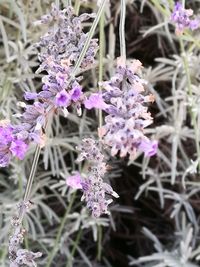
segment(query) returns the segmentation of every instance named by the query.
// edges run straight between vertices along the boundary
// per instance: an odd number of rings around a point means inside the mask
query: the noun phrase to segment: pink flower
[[[75,175],[71,176],[69,176],[66,180],[66,184],[70,187],[74,189],[82,189],[82,176],[81,178],[80,173],[77,172]]]
[[[101,94],[97,93],[93,94],[91,94],[89,98],[84,101],[85,108],[91,110],[89,109],[96,108],[103,109],[103,110],[108,106],[104,101]]]
[[[145,157],[146,156],[150,157],[156,154],[157,152],[158,145],[158,141],[154,140],[155,141],[151,141],[147,139],[148,140],[143,139],[145,140],[142,140],[139,146],[139,149],[145,153]]]

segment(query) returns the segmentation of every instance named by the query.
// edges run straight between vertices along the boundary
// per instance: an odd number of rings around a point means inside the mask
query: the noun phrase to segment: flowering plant
[[[123,251],[125,262],[118,266],[132,265],[152,267],[156,264],[160,266],[198,266],[199,254],[199,217],[198,213],[200,156],[199,67],[199,8],[198,1],[143,1],[142,3],[122,0],[118,1],[56,1],[50,5],[47,0],[38,4],[18,0],[0,3],[3,8],[0,18],[0,30],[2,34],[0,46],[5,46],[5,53],[0,53],[0,57],[5,56],[0,62],[3,66],[0,84],[1,95],[0,142],[0,195],[3,196],[0,205],[0,224],[2,228],[0,239],[4,247],[0,249],[0,264],[7,266],[10,260],[10,267],[29,266],[89,266],[117,266],[118,262],[112,259],[112,254],[106,246],[114,240],[125,240],[116,251]],[[17,34],[8,41],[6,35],[13,26],[23,36]],[[127,255],[124,248],[131,248],[137,245],[137,252],[128,250],[133,256]],[[23,21],[17,19],[20,13],[24,20],[27,32],[20,28]],[[143,232],[146,237],[140,237],[141,225],[145,225]],[[24,16],[31,7],[33,16]],[[154,242],[155,247],[149,246],[148,238]],[[37,19],[49,7],[49,13]],[[140,255],[146,255],[147,251],[152,254],[136,259]],[[95,242],[91,242],[91,232]],[[32,20],[36,21],[32,27]]]

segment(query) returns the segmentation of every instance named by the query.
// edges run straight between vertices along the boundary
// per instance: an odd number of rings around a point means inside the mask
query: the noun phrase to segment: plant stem
[[[126,50],[125,33],[125,26],[126,10],[126,0],[121,0],[121,5],[120,22],[119,29],[120,45],[120,53],[121,57],[125,58],[124,59],[125,62],[126,58]]]
[[[58,9],[60,5],[60,0],[55,0],[55,3],[57,7]]]
[[[33,162],[30,173],[27,184],[25,191],[23,201],[24,199],[24,203],[25,202],[29,199],[31,191],[32,186],[36,171],[39,158],[41,150],[41,148],[38,144],[35,151],[35,153],[34,157]]]
[[[77,248],[82,232],[82,229],[80,228],[75,241],[72,249],[71,255],[69,256],[72,256],[68,259],[66,267],[71,267],[72,265],[72,260]]]
[[[24,203],[30,200],[30,196],[33,183],[34,179],[38,164],[40,154],[41,150],[41,146],[39,145],[37,145],[35,151],[33,161],[27,183],[25,190],[23,199],[23,203]],[[26,211],[25,210],[22,204],[20,211],[19,209],[19,219],[22,224],[23,218],[24,216]],[[54,112],[54,109],[51,108],[47,113],[46,118],[45,127],[44,125],[44,130],[46,131],[48,123],[48,119],[52,111]]]
[[[76,15],[80,14],[79,13],[80,6],[81,4],[80,0],[76,0],[75,2],[74,9]]]
[[[95,19],[88,34],[86,41],[83,48],[77,61],[73,70],[73,76],[72,74],[71,78],[69,82],[70,82],[76,74],[86,53],[89,46],[91,40],[95,31],[97,25],[101,16],[103,10],[106,2],[108,0],[102,0],[101,4],[98,11]]]
[[[7,251],[7,246],[4,246],[4,249],[2,246],[1,251],[1,258],[0,259],[1,259],[0,263],[4,264],[1,266],[3,267],[8,267],[5,265],[6,261],[5,258],[6,260],[8,249]]]
[[[162,5],[161,7],[160,1],[156,0],[151,0],[151,1],[162,14],[168,17],[169,17],[170,14],[168,9],[167,11]]]
[[[103,79],[103,63],[105,44],[104,26],[105,22],[105,15],[103,11],[100,19],[99,28],[99,81],[100,83]],[[97,257],[99,261],[101,257],[101,238],[99,238],[101,236],[101,232],[102,232],[101,226],[98,227],[98,245],[97,250],[98,248]],[[102,111],[100,108],[98,113],[99,119],[99,128],[101,128],[103,123],[102,112]],[[99,91],[100,93],[102,92],[102,88],[99,84]],[[68,265],[67,267],[69,267]]]
[[[101,259],[102,245],[102,228],[99,224],[98,229],[98,247],[97,260],[100,261]]]
[[[71,0],[67,0],[66,2],[67,6],[71,6],[72,4],[71,5]]]
[[[191,84],[191,80],[189,68],[188,61],[186,56],[186,52],[184,46],[183,41],[180,37],[179,39],[180,43],[181,51],[183,55],[183,61],[186,75],[187,79],[188,89],[188,94],[192,102],[191,101],[191,105],[189,108],[190,113],[192,120],[192,124],[194,129],[195,135],[196,148],[198,160],[198,168],[200,171],[200,154],[199,137],[199,131],[196,119],[196,115],[194,111],[193,110],[193,97]]]
[[[22,175],[19,175],[18,178],[19,194],[19,198],[21,199],[23,194],[23,188]]]
[[[105,42],[104,43],[105,38],[104,34],[104,30],[105,16],[103,11],[100,19],[99,28],[99,81],[100,83],[103,79],[103,60],[104,56]],[[99,109],[99,114],[98,112],[99,118],[99,127],[102,127],[102,111],[103,110]],[[102,90],[101,86],[99,86],[99,92],[103,91]]]
[[[66,211],[62,220],[58,231],[56,237],[52,251],[49,253],[48,260],[46,267],[50,267],[53,259],[56,254],[56,253],[59,248],[58,245],[59,247],[59,243],[61,236],[62,232],[67,221],[67,217],[70,211],[75,199],[76,193],[73,193],[72,197],[71,198],[70,202]]]

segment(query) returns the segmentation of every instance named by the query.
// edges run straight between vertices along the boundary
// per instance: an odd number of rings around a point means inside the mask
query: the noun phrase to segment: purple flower
[[[10,267],[29,266],[29,267],[33,266],[37,266],[36,265],[35,259],[42,256],[42,253],[38,252],[33,252],[26,249],[22,249],[21,246],[23,242],[25,236],[24,236],[26,232],[23,226],[22,227],[22,223],[19,219],[22,213],[24,214],[28,212],[31,206],[30,200],[25,202],[23,201],[18,205],[18,214],[14,215],[11,221],[12,226],[13,230],[9,238],[9,242],[8,251],[9,251]]]
[[[102,95],[98,93],[94,93],[96,94],[91,94],[88,99],[87,98],[84,102],[85,108],[91,110],[89,109],[96,108],[105,110],[108,105],[104,102]]]
[[[27,100],[32,100],[37,98],[38,94],[37,93],[29,92],[25,92],[24,95],[24,99]]]
[[[43,130],[45,127],[47,114],[49,110],[51,107],[48,103],[44,102],[39,102],[35,101],[32,105],[27,105],[25,106],[25,110],[22,114],[20,119],[21,121],[20,125],[15,125],[14,128],[14,132],[16,137],[15,139],[23,140],[26,144],[28,144],[33,141],[36,143],[42,144],[43,146],[44,135]]]
[[[147,102],[153,102],[154,98],[152,95],[143,96],[145,81],[139,77],[136,73],[142,66],[138,60],[134,60],[130,65],[122,65],[119,59],[119,63],[117,67],[116,72],[112,78],[108,81],[100,83],[103,89],[103,98],[107,104],[105,111],[107,114],[105,118],[105,124],[99,130],[99,135],[103,140],[104,144],[111,147],[111,155],[116,155],[119,151],[120,157],[124,157],[128,154],[131,159],[135,158],[138,148],[138,144],[140,144],[141,140],[148,140],[151,142],[144,134],[144,128],[152,123],[152,118],[146,105]],[[150,156],[155,154],[150,145],[144,151],[146,155]]]
[[[57,73],[56,76],[57,84],[58,82],[59,86],[63,87],[65,84],[65,79],[66,79],[65,75],[61,73]]]
[[[8,166],[9,163],[12,157],[12,156],[16,156],[20,159],[23,159],[28,147],[28,146],[23,140],[26,140],[28,135],[26,131],[23,131],[23,135],[21,129],[9,124],[2,124],[2,126],[0,126],[0,137],[1,135],[0,142],[0,167],[4,167]],[[18,138],[20,136],[24,139],[22,140]]]
[[[24,141],[20,140],[14,140],[14,142],[13,140],[9,149],[11,151],[12,155],[18,157],[21,161],[24,157],[26,152],[27,152],[28,146]]]
[[[42,89],[44,91],[48,91],[50,87],[46,84],[43,84]]]
[[[156,154],[157,153],[158,143],[156,140],[152,141],[148,140],[150,139],[145,139],[143,140],[142,140],[138,148],[140,150],[146,154],[144,155],[150,157]]]
[[[79,174],[70,177],[69,184],[74,188],[78,188],[82,189],[83,193],[81,200],[83,200],[87,203],[87,207],[91,210],[94,217],[98,217],[102,214],[109,214],[108,206],[112,201],[112,199],[107,199],[109,194],[110,195],[116,198],[120,196],[113,190],[111,186],[103,181],[104,176],[107,170],[107,166],[104,160],[104,156],[102,153],[98,142],[90,138],[85,138],[87,139],[83,139],[81,145],[77,148],[80,152],[79,156],[77,161],[87,160],[89,161],[89,165],[87,174],[87,178],[83,180]]]
[[[0,144],[1,143],[0,147],[2,145],[6,145],[13,140],[13,128],[9,125],[8,125],[4,127],[0,126],[0,139],[1,137],[0,142],[1,140]]]
[[[0,167],[6,167],[9,163],[11,159],[11,154],[9,150],[9,147],[12,141],[13,139],[14,141],[13,128],[10,124],[9,124],[1,122],[0,131]]]
[[[200,27],[200,21],[196,19],[190,21],[190,26],[191,30],[195,30]]]
[[[83,93],[82,92],[82,87],[79,85],[77,85],[73,87],[71,91],[70,90],[71,100],[74,100],[72,101],[77,102],[81,97]]]
[[[8,166],[11,159],[11,153],[0,151],[0,167],[4,167]]]
[[[120,196],[113,190],[111,186],[103,181],[103,178],[107,170],[106,162],[105,164],[104,160],[104,156],[100,150],[98,142],[90,138],[86,138],[88,139],[83,139],[81,145],[77,149],[81,152],[77,160],[80,161],[85,160],[85,159],[89,161],[89,165],[86,179],[82,179],[82,178],[78,172],[74,175],[67,178],[66,182],[68,186],[72,187],[74,189],[80,189],[84,192],[81,200],[85,200],[87,204],[87,207],[91,210],[94,217],[99,217],[102,213],[109,214],[108,206],[112,201],[112,199],[107,199],[106,195],[110,195],[116,198]]]
[[[188,28],[189,29],[193,30],[197,29],[200,25],[200,21],[199,21],[196,19],[193,20],[189,18],[193,15],[193,10],[191,9],[185,9],[182,5],[181,3],[177,2],[174,7],[174,9],[171,15],[171,19],[173,23],[174,21],[176,28],[176,34],[178,35],[182,34],[183,30]]]
[[[82,176],[81,178],[80,173],[77,172],[75,175],[67,177],[66,182],[66,184],[74,189],[82,189]]]
[[[69,105],[70,99],[70,95],[65,91],[67,90],[63,90],[61,91],[58,93],[57,93],[55,102],[56,104],[56,106],[61,107],[67,107]]]
[[[94,14],[83,14],[78,17],[74,13],[73,8],[70,6],[63,10],[59,10],[55,4],[52,4],[52,8],[49,14],[42,17],[39,24],[48,24],[48,32],[40,38],[38,45],[40,48],[39,60],[41,63],[37,73],[39,73],[44,70],[48,73],[43,77],[42,81],[44,84],[42,88],[42,92],[38,92],[38,99],[58,108],[68,107],[69,105],[73,105],[77,108],[77,113],[80,113],[80,108],[81,104],[84,99],[81,87],[79,84],[82,78],[80,77],[72,77],[74,66],[78,59],[82,50],[87,37],[87,33],[84,34],[82,22],[94,17]],[[94,60],[95,55],[98,49],[97,39],[91,39],[89,46],[80,66],[81,71],[82,70],[89,67]]]

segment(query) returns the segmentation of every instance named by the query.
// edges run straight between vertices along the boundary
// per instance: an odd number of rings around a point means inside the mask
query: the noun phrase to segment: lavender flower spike
[[[36,45],[40,48],[39,59],[41,63],[37,72],[45,71],[47,74],[42,78],[43,85],[41,91],[37,92],[25,92],[24,96],[25,100],[34,100],[33,104],[27,105],[23,103],[24,112],[19,117],[19,123],[15,125],[0,126],[0,133],[3,137],[0,141],[0,167],[4,167],[8,165],[12,157],[15,156],[20,159],[23,159],[27,150],[29,143],[34,142],[44,147],[45,142],[45,129],[49,113],[57,111],[58,109],[63,111],[64,115],[68,115],[68,106],[74,106],[79,116],[81,113],[81,105],[86,98],[83,93],[80,83],[82,77],[72,77],[74,67],[80,55],[85,42],[87,39],[87,33],[84,34],[82,22],[94,17],[94,14],[83,14],[79,16],[75,16],[73,9],[70,5],[65,9],[61,10],[53,3],[52,8],[49,14],[42,17],[39,24],[48,24],[48,32],[40,38],[40,42]],[[88,48],[80,66],[81,71],[93,64],[96,53],[98,49],[97,39],[91,39]]]
[[[23,159],[28,148],[28,144],[26,140],[23,139],[15,129],[14,126],[7,122],[0,121],[0,137],[1,135],[0,142],[0,167],[4,167],[8,166],[9,163],[12,157],[12,156],[16,156],[17,158],[22,160]]]
[[[105,110],[108,114],[105,118],[105,124],[99,130],[99,134],[105,145],[111,147],[111,153],[114,157],[119,151],[122,158],[128,154],[132,160],[135,158],[137,150],[143,151],[147,157],[156,154],[157,146],[157,142],[155,141],[151,142],[144,134],[144,128],[152,123],[152,119],[151,114],[147,111],[146,102],[154,102],[154,95],[145,95],[141,94],[145,91],[144,86],[147,83],[136,74],[142,65],[138,60],[134,60],[131,64],[126,66],[120,57],[115,75],[108,81],[100,83],[103,89],[103,98],[107,105]]]
[[[14,216],[12,220],[13,232],[9,239],[9,251],[10,267],[18,267],[22,266],[35,267],[38,265],[35,263],[35,259],[41,257],[43,253],[39,252],[35,252],[35,253],[26,249],[21,249],[21,245],[23,242],[26,231],[21,225],[19,214],[28,212],[31,206],[31,204],[28,200],[28,202],[23,202],[18,205],[18,215]]]
[[[185,9],[182,5],[181,3],[177,2],[174,7],[173,13],[171,14],[171,18],[172,22],[174,22],[176,26],[176,34],[179,35],[183,33],[184,29],[189,29],[194,30],[200,27],[200,21],[196,19],[190,19],[190,18],[193,14],[193,10],[191,9]]]
[[[75,16],[73,8],[69,6],[65,9],[61,10],[54,4],[52,4],[52,8],[50,14],[43,16],[39,22],[39,24],[45,24],[49,25],[48,33],[41,37],[38,46],[40,49],[39,60],[41,63],[37,73],[45,70],[48,74],[43,77],[43,86],[41,91],[37,95],[39,101],[48,103],[48,105],[52,106],[56,109],[62,110],[64,114],[67,114],[67,108],[74,105],[78,113],[81,113],[80,108],[85,99],[80,82],[82,78],[80,77],[72,77],[74,67],[80,55],[87,37],[87,33],[84,34],[82,22],[94,17],[94,14],[87,14],[85,13],[79,16]],[[94,59],[98,48],[97,39],[91,39],[89,46],[80,66],[80,70],[83,70],[89,67],[94,63]],[[37,97],[35,95],[26,93],[24,97],[29,98]]]
[[[77,148],[80,152],[79,156],[77,161],[88,160],[90,164],[88,168],[87,179],[82,178],[80,174],[78,173],[75,175],[68,177],[66,181],[67,185],[75,189],[80,189],[84,192],[81,200],[83,200],[87,203],[87,207],[91,210],[94,217],[98,217],[105,213],[105,214],[109,214],[108,207],[109,204],[112,203],[112,199],[107,198],[108,194],[114,197],[119,197],[117,193],[113,190],[111,186],[103,181],[103,178],[107,170],[107,166],[104,160],[104,156],[101,152],[99,145],[96,141],[90,138],[86,138],[88,139],[83,139],[81,145]]]

